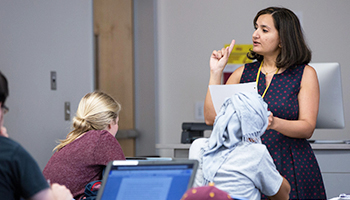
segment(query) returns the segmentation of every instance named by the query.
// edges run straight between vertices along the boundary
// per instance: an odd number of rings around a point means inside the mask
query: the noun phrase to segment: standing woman
[[[44,176],[52,183],[60,183],[66,185],[67,188],[70,189],[75,199],[80,199],[84,192],[85,186],[90,182],[102,179],[102,172],[109,161],[116,160],[126,160],[122,149],[115,136],[118,130],[119,112],[121,108],[118,102],[108,95],[102,92],[93,92],[85,95],[80,101],[76,115],[73,119],[73,130],[67,135],[66,139],[62,140],[54,149],[56,151],[50,159],[43,171]]]
[[[232,73],[226,84],[234,84],[250,82],[257,82],[258,92],[269,105],[269,109],[272,113],[269,117],[269,124],[267,130],[262,137],[262,141],[267,147],[279,172],[288,180],[291,186],[290,199],[326,199],[325,191],[322,178],[318,164],[312,149],[307,140],[312,136],[316,125],[319,103],[319,86],[316,71],[308,64],[311,59],[311,52],[304,39],[303,33],[297,16],[289,9],[277,7],[269,7],[258,12],[254,19],[253,48],[248,54],[248,58],[256,61],[240,67]],[[209,85],[216,85],[221,84],[222,73],[235,42],[233,39],[231,46],[218,51],[213,51],[210,60],[210,76]],[[216,115],[209,90],[208,90],[205,101],[204,113],[206,124],[213,124]]]

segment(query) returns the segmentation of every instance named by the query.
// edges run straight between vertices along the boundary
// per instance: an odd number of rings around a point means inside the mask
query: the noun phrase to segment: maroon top
[[[64,147],[58,151],[54,153],[48,162],[43,171],[45,178],[50,180],[51,183],[58,183],[66,186],[72,193],[75,199],[79,199],[84,193],[85,187],[89,182],[102,179],[102,171],[109,161],[116,160],[126,160],[120,145],[115,137],[107,131],[103,130],[92,130],[87,132],[82,136]]]

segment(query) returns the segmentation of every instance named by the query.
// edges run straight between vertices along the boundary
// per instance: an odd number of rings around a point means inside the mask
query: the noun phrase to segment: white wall
[[[301,18],[307,41],[313,51],[313,57],[312,62],[337,62],[341,64],[344,100],[345,104],[344,112],[346,119],[346,125],[350,122],[350,118],[346,115],[349,111],[350,90],[345,87],[350,84],[346,75],[350,73],[347,56],[348,50],[347,45],[350,41],[348,34],[348,19],[350,19],[350,1],[311,0],[307,1],[302,0],[290,1],[286,0],[278,1],[226,0],[222,1],[200,0],[189,1],[185,0],[161,1],[156,2],[157,27],[155,31],[157,36],[157,53],[158,108],[157,115],[159,120],[157,123],[158,127],[159,143],[180,143],[181,129],[182,122],[193,122],[197,121],[194,116],[194,107],[196,102],[203,101],[206,93],[209,76],[209,59],[211,52],[215,49],[220,49],[234,38],[237,44],[250,44],[253,31],[253,19],[258,11],[269,6],[284,6],[296,12]],[[312,139],[350,139],[350,127],[347,125],[345,129],[327,130],[316,130]]]
[[[37,0],[33,1],[19,0],[1,0],[0,7],[0,69],[7,76],[9,83],[10,95],[7,101],[10,111],[5,117],[5,124],[11,137],[23,145],[33,156],[38,162],[42,170],[50,158],[57,139],[64,139],[70,128],[70,121],[64,121],[64,102],[69,101],[71,105],[71,117],[75,114],[79,101],[83,95],[93,90],[93,34],[92,11],[92,0],[63,0],[57,1]],[[50,90],[50,71],[57,71],[57,90]]]

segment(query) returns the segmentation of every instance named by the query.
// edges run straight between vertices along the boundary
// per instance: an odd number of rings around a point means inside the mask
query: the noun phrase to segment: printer
[[[185,122],[183,123],[182,124],[182,128],[181,143],[186,144],[190,144],[196,139],[202,137],[204,137],[204,131],[207,130],[212,130],[213,128],[213,126],[208,125],[204,123],[189,122]]]

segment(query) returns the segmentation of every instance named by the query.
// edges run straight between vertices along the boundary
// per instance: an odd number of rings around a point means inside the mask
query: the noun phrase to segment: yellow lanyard
[[[258,86],[258,85],[260,73],[262,66],[263,62],[262,61],[257,74],[256,80],[257,88]],[[266,88],[262,96],[263,99],[271,83],[273,78],[272,78],[270,82]],[[279,69],[280,68],[278,68],[275,73],[276,75],[278,73]]]

